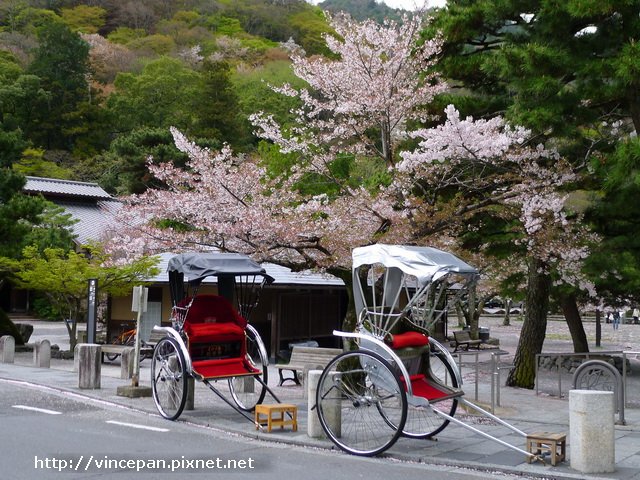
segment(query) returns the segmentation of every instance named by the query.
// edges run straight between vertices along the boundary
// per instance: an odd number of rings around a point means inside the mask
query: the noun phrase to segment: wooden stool
[[[272,427],[280,426],[281,430],[285,426],[291,425],[293,431],[297,431],[297,406],[290,404],[260,404],[255,406],[255,418],[256,430],[260,428],[260,426],[266,422],[267,426],[267,431],[271,433]],[[290,418],[285,419],[285,415],[290,415]],[[262,414],[267,417],[263,419]]]
[[[550,452],[551,456],[551,465],[556,466],[557,462],[566,460],[566,434],[545,432],[537,432],[527,435],[526,443],[527,451],[535,455],[539,455],[545,452]],[[529,457],[527,461],[530,464],[534,457]]]

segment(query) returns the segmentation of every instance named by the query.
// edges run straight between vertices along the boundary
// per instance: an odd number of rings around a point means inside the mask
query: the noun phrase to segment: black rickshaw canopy
[[[167,271],[171,273],[183,274],[183,279],[188,281],[192,284],[198,284],[205,278],[209,276],[215,276],[217,277],[225,275],[235,276],[244,275],[260,275],[264,277],[268,283],[272,283],[274,279],[266,273],[266,271],[262,266],[245,255],[233,253],[208,252],[210,253],[185,253],[177,255],[171,258],[168,264]]]
[[[169,260],[167,270],[169,274],[170,291],[174,307],[188,295],[185,289],[185,283],[195,290],[193,296],[202,282],[207,277],[213,276],[217,278],[219,294],[234,302],[234,296],[239,310],[244,316],[248,316],[250,312],[249,304],[255,303],[254,293],[263,285],[272,283],[275,279],[267,274],[264,268],[246,255],[235,253],[207,252],[190,252],[176,255]],[[248,293],[252,297],[251,302],[247,297]],[[258,281],[257,277],[261,277]]]

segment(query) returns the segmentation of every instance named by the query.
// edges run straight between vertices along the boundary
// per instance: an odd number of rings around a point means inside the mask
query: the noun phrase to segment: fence
[[[604,356],[622,356],[622,368],[623,402],[627,407],[627,379],[628,375],[627,368],[627,360],[630,355],[640,355],[640,351],[623,351],[617,350],[615,351],[606,351],[575,353],[551,352],[536,354],[535,368],[536,384],[536,395],[539,395],[539,372],[540,358],[545,357],[556,357],[556,367],[558,383],[558,397],[562,397],[562,376],[563,374],[561,365],[564,358],[577,358],[584,357],[585,360],[596,359],[600,359]]]

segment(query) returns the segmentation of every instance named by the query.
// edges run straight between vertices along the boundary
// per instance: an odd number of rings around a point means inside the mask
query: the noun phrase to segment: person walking
[[[614,311],[613,316],[613,328],[614,330],[618,330],[619,328],[620,318],[620,314],[618,311]]]
[[[637,307],[635,308],[634,309],[632,315],[634,324],[638,324],[640,320],[639,321],[640,316],[640,312]]]

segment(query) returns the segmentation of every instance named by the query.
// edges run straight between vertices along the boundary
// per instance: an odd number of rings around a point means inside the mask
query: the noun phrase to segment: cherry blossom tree
[[[425,193],[410,199],[416,204],[407,204],[417,238],[427,237],[445,226],[452,237],[461,238],[466,230],[487,221],[487,216],[497,216],[507,220],[516,246],[521,251],[520,258],[527,273],[527,311],[515,359],[515,366],[508,380],[511,385],[532,388],[535,377],[535,354],[541,351],[544,340],[551,282],[573,286],[595,297],[595,289],[580,269],[597,237],[588,231],[579,212],[572,212],[567,206],[567,190],[577,179],[569,163],[554,151],[531,143],[531,132],[519,127],[511,127],[498,117],[486,120],[461,119],[453,106],[446,109],[447,121],[436,128],[415,131],[410,134],[420,141],[415,151],[400,153],[403,159],[397,166],[399,173],[395,178],[405,191],[418,189]],[[455,193],[447,205],[441,201],[452,189]]]
[[[109,249],[127,254],[139,248],[152,253],[169,250],[217,248],[244,253],[298,269],[319,268],[341,276],[349,285],[352,248],[376,242],[427,244],[460,253],[469,230],[480,229],[488,218],[498,218],[511,232],[516,251],[512,265],[531,274],[528,281],[528,312],[535,321],[529,322],[524,369],[529,372],[531,352],[541,348],[546,324],[546,308],[552,271],[556,279],[589,289],[578,267],[587,253],[590,237],[566,208],[566,193],[575,177],[569,165],[553,150],[533,143],[529,130],[510,126],[500,117],[487,120],[461,119],[454,106],[447,107],[442,125],[406,132],[412,120],[425,120],[425,107],[446,86],[429,72],[441,45],[437,38],[417,46],[416,39],[423,22],[417,16],[400,24],[353,23],[347,16],[335,16],[330,21],[339,38],[326,37],[333,58],[304,57],[295,49],[292,58],[294,71],[310,88],[295,89],[289,85],[272,87],[278,92],[300,100],[292,124],[281,125],[269,114],[258,113],[250,117],[259,136],[274,143],[281,152],[295,156],[294,164],[273,176],[258,159],[234,155],[227,146],[217,153],[199,147],[172,128],[176,146],[190,157],[186,168],[150,162],[149,169],[166,187],[128,198],[120,222],[131,227],[112,239]],[[351,175],[357,163],[382,166],[384,179],[372,184]],[[418,146],[399,153],[400,142],[408,139]],[[489,244],[478,247],[474,255],[484,264],[483,250]],[[319,179],[324,191],[304,188]],[[340,168],[345,157],[350,162],[346,172]]]
[[[302,106],[294,112],[296,120],[291,128],[282,127],[269,115],[259,113],[251,117],[259,136],[273,142],[285,153],[296,153],[298,161],[283,177],[268,179],[263,168],[251,159],[234,157],[228,147],[217,153],[198,148],[175,129],[173,133],[179,149],[189,154],[191,161],[186,172],[169,164],[150,166],[150,170],[167,185],[167,190],[150,190],[141,196],[129,198],[130,208],[123,210],[126,223],[145,231],[147,248],[165,249],[182,245],[203,248],[213,247],[249,253],[296,268],[324,268],[334,272],[349,271],[351,248],[384,238],[401,241],[408,239],[400,227],[404,222],[404,214],[395,197],[397,193],[381,183],[372,188],[364,188],[348,176],[335,174],[334,163],[346,155],[359,156],[392,167],[397,158],[395,149],[406,121],[422,117],[420,106],[428,103],[445,87],[435,76],[424,73],[432,66],[440,44],[438,39],[416,46],[422,23],[421,17],[406,18],[402,25],[391,21],[381,26],[372,21],[357,24],[341,14],[330,21],[340,39],[327,35],[326,41],[336,60],[317,57],[307,59],[295,51],[292,60],[295,73],[309,84],[309,89],[296,90],[288,85],[273,88],[281,94],[298,97]],[[332,193],[302,194],[299,186],[312,176],[332,185]],[[125,233],[111,243],[129,249],[137,243]],[[150,220],[140,225],[139,218]]]
[[[422,16],[404,17],[402,24],[387,20],[382,26],[371,19],[358,24],[345,14],[327,17],[337,36],[325,35],[328,48],[336,59],[332,60],[322,57],[305,57],[300,50],[294,48],[291,57],[295,74],[308,83],[309,89],[295,89],[288,85],[273,88],[281,94],[301,99],[302,107],[296,111],[295,127],[286,128],[276,123],[272,116],[260,112],[250,117],[257,129],[258,135],[274,142],[285,152],[296,152],[318,172],[326,174],[328,166],[337,154],[351,153],[381,158],[390,167],[396,162],[395,149],[407,121],[423,119],[425,113],[422,108],[447,87],[435,74],[429,72],[436,62],[442,41],[437,37],[418,45],[417,40],[423,24]]]

